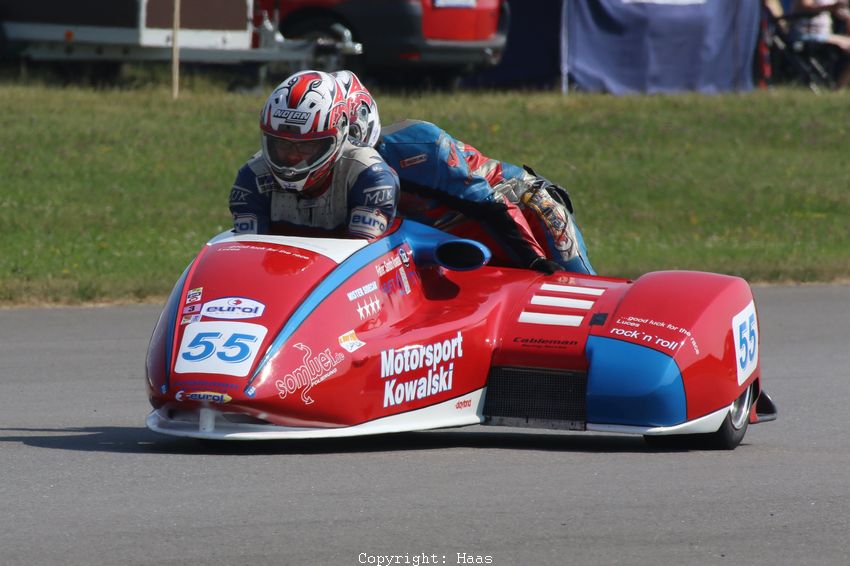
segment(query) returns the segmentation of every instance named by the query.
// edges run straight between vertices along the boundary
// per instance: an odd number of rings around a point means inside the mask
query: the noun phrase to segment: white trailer
[[[0,29],[8,47],[13,47],[20,56],[35,61],[169,61],[172,56],[174,0],[0,0]],[[271,21],[275,16],[256,11],[253,0],[181,0],[179,38],[180,61],[187,62],[230,64],[251,63],[286,63],[295,68],[313,68],[321,60],[326,66],[329,57],[359,54],[363,49],[348,36],[337,42],[285,39],[277,32],[277,25]]]

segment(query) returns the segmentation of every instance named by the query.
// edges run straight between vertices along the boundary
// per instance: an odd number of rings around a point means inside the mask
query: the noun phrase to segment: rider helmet
[[[344,95],[347,100],[350,117],[349,136],[358,141],[371,147],[375,146],[379,138],[381,129],[377,105],[374,99],[367,89],[363,86],[356,74],[350,71],[343,70],[332,73],[341,87]]]
[[[333,77],[327,73],[316,71],[301,71],[287,78],[271,93],[260,115],[260,124],[262,140],[262,156],[282,189],[306,192],[318,187],[327,176],[340,154],[348,132],[349,114],[344,93]]]

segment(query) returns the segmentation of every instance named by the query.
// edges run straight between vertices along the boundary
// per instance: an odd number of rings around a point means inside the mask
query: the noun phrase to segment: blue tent
[[[752,64],[758,33],[761,3],[757,0],[564,0],[563,9],[562,74],[569,76],[572,85],[581,90],[610,92],[615,94],[690,91],[711,92],[752,90]]]
[[[495,68],[471,78],[467,84],[501,87],[510,86],[549,86],[561,80],[575,89],[620,94],[689,91],[712,92],[750,90],[752,86],[752,61],[758,35],[761,2],[756,0],[510,0],[511,24],[507,47],[501,63]]]

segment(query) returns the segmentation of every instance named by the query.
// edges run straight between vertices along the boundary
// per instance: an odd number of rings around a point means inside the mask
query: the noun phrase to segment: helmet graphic
[[[331,75],[317,71],[302,71],[287,78],[271,93],[260,115],[260,126],[262,134],[262,154],[273,175],[284,190],[308,191],[317,187],[325,178],[338,158],[348,132],[348,106],[342,90]]]
[[[332,73],[339,84],[348,103],[350,118],[349,136],[369,146],[374,146],[379,138],[381,128],[377,105],[370,93],[362,84],[355,74],[346,70]]]

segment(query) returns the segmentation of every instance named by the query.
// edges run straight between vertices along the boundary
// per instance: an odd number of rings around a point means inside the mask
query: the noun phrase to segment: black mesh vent
[[[507,367],[494,367],[489,374],[483,415],[494,424],[512,424],[519,427],[521,423],[512,421],[524,420],[531,424],[533,420],[539,425],[541,421],[549,421],[549,428],[583,429],[586,418],[586,374],[535,368]]]

